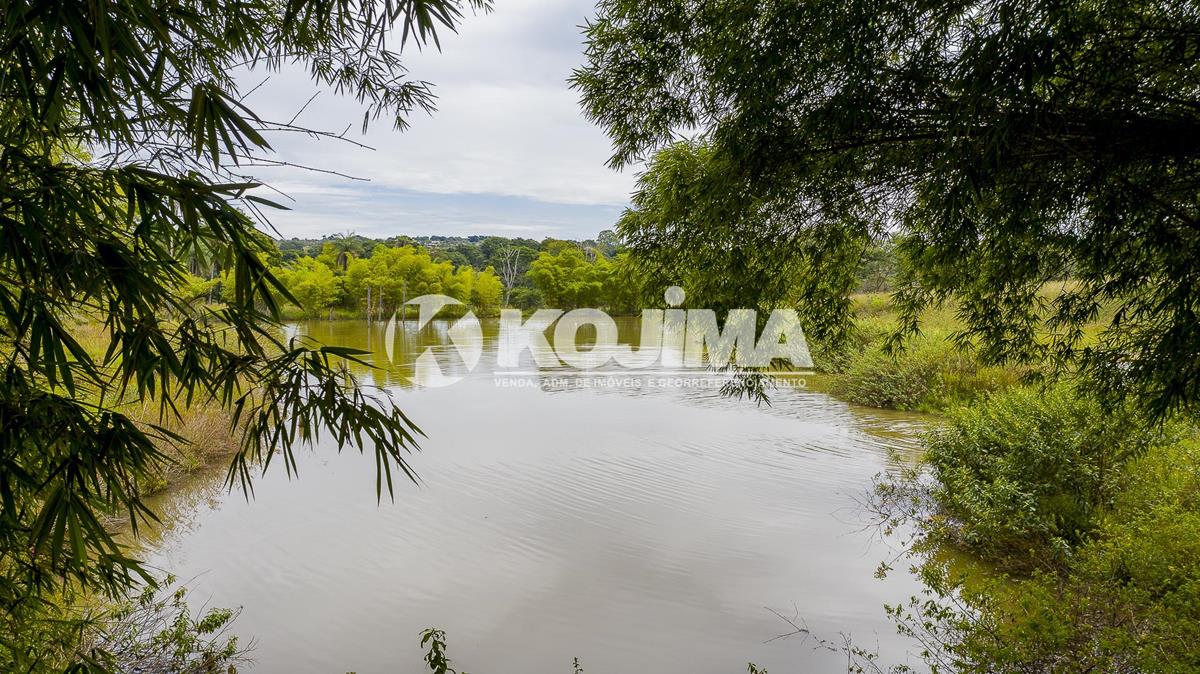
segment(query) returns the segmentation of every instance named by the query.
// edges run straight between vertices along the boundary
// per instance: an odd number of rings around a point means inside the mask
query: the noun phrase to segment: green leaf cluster
[[[355,385],[344,367],[357,353],[285,338],[278,322],[281,302],[302,302],[269,267],[275,247],[259,228],[275,203],[262,196],[253,168],[280,163],[270,157],[270,134],[301,130],[290,122],[261,118],[250,109],[233,76],[240,69],[276,70],[287,64],[305,69],[317,83],[350,95],[366,107],[363,123],[385,114],[400,128],[409,112],[432,107],[429,85],[406,77],[394,46],[436,44],[438,30],[453,29],[465,8],[485,8],[483,0],[387,0],[381,3],[314,0],[41,2],[17,0],[0,8],[0,636],[0,662],[14,662],[36,645],[14,642],[7,635],[37,633],[37,621],[51,621],[46,599],[79,591],[120,597],[150,576],[109,533],[103,518],[117,513],[135,527],[155,517],[144,498],[147,484],[170,459],[166,447],[185,441],[165,425],[195,404],[223,407],[240,442],[227,479],[249,491],[255,473],[280,461],[294,474],[294,451],[324,434],[338,447],[356,447],[376,454],[378,495],[392,488],[394,473],[414,477],[407,461],[419,431],[384,395]],[[212,288],[193,287],[199,271],[208,277],[217,268],[232,280],[222,308],[193,302]],[[157,406],[159,424],[135,423],[120,407],[133,399]],[[104,325],[101,348],[85,349],[72,332],[84,320]],[[295,285],[310,302],[322,300],[309,268]]]
[[[586,64],[572,76],[586,113],[613,138],[615,167],[650,161],[620,229],[632,247],[668,274],[687,277],[720,276],[704,293],[731,303],[794,296],[818,340],[846,321],[847,266],[862,260],[872,241],[894,241],[901,263],[895,296],[903,314],[896,341],[920,331],[922,311],[951,301],[962,319],[961,341],[975,344],[989,363],[1042,362],[1088,371],[1109,402],[1131,396],[1158,417],[1200,399],[1200,295],[1195,262],[1200,254],[1200,20],[1192,3],[1154,0],[1124,2],[989,0],[944,3],[892,0],[791,2],[784,0],[602,0],[586,32]],[[1054,299],[1040,296],[1046,282],[1067,277],[1072,280]],[[1084,329],[1099,318],[1104,326],[1096,337]]]

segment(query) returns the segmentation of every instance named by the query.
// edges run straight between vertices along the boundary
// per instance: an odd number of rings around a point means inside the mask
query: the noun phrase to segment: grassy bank
[[[953,302],[924,312],[920,317],[921,332],[891,351],[885,348],[889,337],[900,328],[899,314],[888,293],[872,293],[853,296],[854,329],[846,343],[834,352],[813,344],[816,369],[823,373],[824,388],[846,401],[865,406],[900,410],[942,413],[961,405],[970,404],[990,394],[1039,379],[1053,368],[1035,363],[993,365],[980,362],[970,342],[959,338],[964,326]],[[1102,309],[1082,333],[1084,341],[1095,339],[1099,331],[1112,317],[1112,308]],[[1040,298],[1048,304],[1061,294],[1066,282],[1057,282],[1043,287]]]
[[[989,393],[1018,385],[1035,371],[1027,366],[998,366],[982,364],[971,352],[955,342],[954,335],[961,327],[951,307],[930,311],[922,316],[922,333],[906,342],[902,348],[889,352],[885,347],[887,340],[899,327],[898,314],[885,293],[854,296],[855,328],[846,344],[834,352],[814,344],[814,361],[823,378],[823,388],[838,397],[852,403],[869,407],[937,413],[974,401]]]
[[[179,405],[177,416],[169,413],[161,418],[159,403],[138,399],[134,391],[121,402],[105,401],[106,406],[127,416],[149,433],[155,425],[183,438],[182,442],[163,440],[157,444],[170,461],[156,467],[149,480],[138,484],[144,496],[162,492],[173,484],[206,467],[228,459],[238,450],[238,439],[230,426],[231,414],[213,401],[198,400],[187,406]],[[94,359],[102,360],[109,346],[109,337],[103,325],[94,321],[81,321],[72,328],[72,334],[80,344]],[[97,403],[101,401],[93,399],[88,402]]]

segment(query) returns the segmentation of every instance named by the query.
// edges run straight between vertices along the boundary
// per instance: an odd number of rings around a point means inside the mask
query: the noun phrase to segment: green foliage
[[[472,305],[478,308],[485,314],[494,313],[501,305],[503,300],[504,288],[502,281],[493,268],[490,266],[475,275],[470,301]]]
[[[653,287],[643,272],[643,268],[631,253],[624,251],[617,254],[613,259],[602,290],[602,303],[610,313],[631,315],[638,314],[645,308],[650,307],[661,306],[662,298],[661,293],[669,286]]]
[[[1100,515],[1112,505],[1126,474],[1125,463],[1163,440],[1160,432],[1146,427],[1128,410],[1104,410],[1099,404],[1066,386],[1046,390],[1019,388],[992,395],[977,407],[956,409],[947,425],[928,434],[926,461],[937,481],[931,495],[945,521],[941,531],[952,541],[999,565],[1030,568],[1059,560],[1097,528]]]
[[[852,403],[871,407],[904,410],[918,410],[936,386],[940,363],[930,349],[910,350],[901,355],[889,355],[876,346],[855,359],[844,376],[837,381],[833,390],[839,396]]]
[[[318,317],[340,300],[343,293],[343,282],[335,276],[332,269],[319,261],[308,258],[300,258],[292,266],[276,271],[276,276],[297,302],[306,315],[310,317]]]
[[[888,238],[884,238],[880,241],[872,241],[864,250],[856,272],[857,293],[878,293],[892,290],[900,269],[894,244]]]
[[[842,368],[841,376],[834,383],[833,392],[850,402],[871,407],[905,410],[939,411],[972,401],[990,392],[1002,390],[1018,384],[1026,371],[1020,369],[984,366],[972,355],[946,339],[923,338],[913,341],[902,350],[890,353],[878,342],[860,347],[862,351],[852,352],[840,361],[832,361],[833,366]]]
[[[509,304],[514,307],[523,310],[533,310],[545,306],[546,304],[540,292],[535,288],[516,287],[510,294]]]
[[[628,252],[621,252],[611,259],[604,256],[601,248],[583,248],[571,242],[547,240],[544,245],[545,250],[532,261],[525,276],[533,286],[532,292],[518,288],[511,295],[511,304],[523,309],[544,306],[565,309],[584,307],[604,308],[612,313],[637,313],[647,306],[652,306],[662,301],[647,296],[650,286],[641,266]]]
[[[491,311],[498,305],[500,292],[494,272],[487,271],[480,273],[468,266],[456,267],[449,261],[437,261],[425,250],[410,246],[392,247],[380,243],[368,257],[353,260],[348,267],[345,278],[347,302],[378,317],[391,314],[407,301],[427,294],[445,294],[468,304],[482,302],[476,306]],[[484,276],[481,294],[476,294],[476,283]]]
[[[854,287],[861,250],[867,239],[871,223],[848,211],[842,219],[806,230],[802,225],[808,209],[793,201],[782,203],[750,191],[741,172],[723,156],[704,143],[679,142],[660,150],[638,182],[632,208],[623,213],[617,230],[628,245],[647,288],[661,290],[675,284],[687,290],[689,306],[712,308],[720,313],[737,308],[773,309],[782,306],[796,307],[811,341],[839,345],[847,335],[851,306],[848,295]],[[772,227],[789,229],[785,236]]]
[[[304,128],[261,119],[247,107],[233,77],[241,68],[278,69],[286,62],[306,69],[317,83],[350,95],[366,107],[364,123],[385,114],[399,128],[410,112],[432,107],[429,84],[404,78],[398,54],[388,44],[437,44],[437,30],[453,28],[466,7],[486,7],[482,0],[402,0],[381,5],[314,0],[210,2],[200,6],[150,2],[44,3],[20,0],[6,4],[0,20],[0,339],[0,612],[14,632],[35,633],[58,620],[46,599],[94,591],[119,599],[147,574],[105,528],[109,516],[120,516],[134,528],[154,516],[143,497],[172,459],[168,448],[185,440],[165,426],[194,405],[219,407],[239,440],[228,482],[250,489],[252,473],[280,462],[291,473],[296,449],[327,433],[339,448],[353,445],[377,454],[379,497],[397,470],[412,477],[405,457],[415,446],[416,427],[385,396],[359,387],[343,367],[357,352],[280,338],[279,304],[298,301],[269,269],[279,252],[255,226],[275,204],[261,196],[251,168],[271,163],[269,135]],[[224,307],[194,306],[193,276],[219,269],[228,277]],[[96,356],[71,333],[77,317],[96,319],[104,325],[103,347]],[[120,406],[134,397],[156,408],[156,423],[136,422]],[[11,659],[14,644],[0,639],[0,658]],[[395,28],[399,41],[383,40]]]
[[[955,299],[965,334],[988,363],[1051,361],[1086,369],[1106,396],[1131,396],[1158,416],[1200,398],[1200,313],[1194,261],[1200,257],[1200,200],[1200,58],[1200,21],[1191,3],[991,0],[937,5],[886,0],[793,2],[780,0],[602,0],[586,32],[586,64],[572,76],[586,113],[607,131],[615,144],[614,166],[652,160],[620,228],[630,246],[667,270],[720,275],[740,302],[783,297],[769,273],[801,275],[807,328],[844,321],[847,260],[858,260],[867,242],[893,235],[902,264],[896,297],[903,314],[897,338],[916,333],[924,309]],[[1117,307],[1098,340],[1089,341],[1081,329],[1108,304]],[[1045,283],[1068,273],[1076,280],[1049,303],[1038,294]],[[680,129],[694,130],[700,143],[676,144]]]
[[[571,309],[579,307],[598,307],[603,305],[604,291],[612,271],[611,263],[599,255],[590,261],[582,249],[566,242],[558,242],[540,255],[531,264],[527,275],[548,306],[564,309]]]
[[[903,632],[920,639],[927,649],[924,658],[940,670],[972,674],[1020,672],[1147,672],[1181,674],[1198,670],[1200,658],[1194,644],[1200,636],[1200,541],[1194,534],[1200,522],[1200,444],[1194,435],[1177,442],[1152,446],[1143,455],[1118,468],[1120,487],[1102,510],[1095,513],[1091,529],[1052,570],[1045,568],[1017,577],[973,573],[965,577],[956,564],[936,556],[923,564],[920,571],[930,589],[928,598],[892,608]]]
[[[441,629],[430,628],[422,632],[420,645],[428,650],[425,656],[425,661],[429,670],[433,674],[459,674],[458,671],[449,666],[451,661],[446,653],[446,635]]]
[[[187,589],[180,587],[166,594],[156,587],[147,587],[137,599],[123,602],[107,613],[99,622],[100,629],[88,654],[107,669],[119,672],[148,671],[176,674],[235,674],[238,665],[248,662],[246,650],[240,647],[237,637],[227,633],[239,613],[230,609],[210,608],[200,615],[193,615],[187,603]],[[169,576],[163,584],[169,588],[175,581]]]
[[[188,607],[186,587],[175,587],[175,579],[169,576],[155,585],[147,586],[136,597],[121,600],[104,608],[91,607],[85,597],[70,595],[55,597],[53,602],[18,608],[18,612],[32,608],[39,620],[28,620],[17,614],[6,614],[0,620],[4,629],[6,648],[0,650],[0,669],[6,672],[161,672],[165,674],[234,674],[240,665],[248,662],[248,651],[228,632],[239,612],[227,609],[210,608],[197,615]]]
[[[421,237],[425,244],[396,245],[350,234],[306,243],[298,239],[281,242],[290,261],[285,267],[270,267],[290,296],[298,300],[301,311],[296,317],[344,316],[387,317],[406,301],[425,294],[446,294],[489,316],[508,304],[527,310],[543,305],[547,293],[562,307],[603,306],[612,310],[634,312],[642,307],[644,288],[638,268],[624,252],[609,260],[603,252],[617,248],[610,231],[604,243],[551,240],[529,247],[526,240],[474,237],[467,242],[447,237]],[[219,279],[223,298],[236,295],[236,280],[228,272]],[[475,262],[495,260],[497,265],[489,263],[477,272]],[[291,302],[280,294],[278,302]]]

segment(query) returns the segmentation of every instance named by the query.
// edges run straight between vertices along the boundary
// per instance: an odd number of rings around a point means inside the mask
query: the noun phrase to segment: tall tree
[[[508,305],[511,297],[512,291],[524,276],[528,266],[534,256],[533,252],[523,247],[514,245],[506,245],[497,251],[497,255],[500,259],[500,277],[504,286],[504,305]]]
[[[391,490],[393,471],[411,474],[406,459],[417,433],[403,414],[361,387],[347,386],[339,362],[354,352],[280,340],[277,293],[293,301],[263,260],[269,251],[253,224],[272,203],[260,195],[250,167],[280,163],[270,157],[270,133],[298,127],[256,116],[238,89],[235,73],[246,68],[277,70],[286,64],[306,69],[316,82],[354,97],[366,107],[363,125],[382,116],[401,129],[408,113],[434,105],[429,85],[406,78],[395,46],[437,44],[438,30],[453,29],[466,7],[483,8],[485,0],[393,0],[357,3],[328,0],[102,0],[87,2],[12,0],[0,12],[0,427],[0,650],[5,666],[26,671],[14,634],[40,596],[79,586],[121,593],[143,572],[100,523],[103,513],[121,513],[134,525],[152,515],[142,496],[147,475],[168,459],[163,446],[182,440],[162,428],[139,426],[116,406],[131,397],[156,401],[164,419],[190,404],[209,400],[228,409],[242,445],[230,468],[229,480],[249,487],[254,466],[281,462],[294,472],[293,448],[325,432],[340,446],[358,445],[379,455],[378,491]],[[191,258],[203,269],[215,259],[235,283],[225,308],[196,310],[177,292]],[[103,320],[106,344],[95,354],[72,336],[74,318]]]
[[[527,276],[551,307],[566,309],[599,306],[603,301],[602,294],[611,269],[606,259],[588,261],[583,250],[577,246],[555,246],[556,252],[543,252],[531,263]]]
[[[1200,400],[1200,141],[1200,19],[1194,3],[1147,0],[1122,2],[997,0],[942,2],[812,0],[601,0],[597,19],[587,27],[587,63],[573,78],[587,113],[607,130],[615,143],[614,166],[653,158],[651,173],[633,202],[639,215],[623,221],[622,232],[635,249],[682,252],[680,266],[739,269],[737,259],[752,246],[823,273],[856,258],[870,239],[893,233],[906,271],[895,295],[904,313],[903,335],[918,330],[921,309],[953,299],[966,326],[961,335],[997,363],[1050,356],[1065,366],[1081,366],[1111,395],[1134,394],[1158,413]],[[847,313],[835,290],[801,283],[800,299],[814,316],[843,322]],[[705,158],[656,154],[689,130],[698,130]],[[1060,296],[1045,299],[1038,291],[1068,269],[1075,279]],[[1107,307],[1114,309],[1098,341],[1086,340],[1083,328]]]

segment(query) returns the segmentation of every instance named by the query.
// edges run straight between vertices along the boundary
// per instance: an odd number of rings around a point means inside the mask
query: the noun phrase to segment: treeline
[[[545,307],[565,309],[596,306],[615,314],[638,313],[644,306],[656,306],[661,302],[662,283],[651,283],[629,251],[623,248],[613,232],[604,230],[596,239],[577,241],[548,238],[540,241],[492,236],[450,237],[441,236],[370,238],[354,234],[333,235],[318,239],[289,239],[264,242],[266,264],[299,305],[284,302],[287,313],[295,317],[324,318],[387,317],[410,299],[430,293],[452,296],[481,315],[494,315],[500,308],[511,307],[527,311]],[[870,244],[862,253],[855,279],[856,290],[864,294],[891,290],[898,267],[893,243],[887,239]],[[216,267],[203,269],[193,264],[183,292],[188,296],[211,302],[232,300],[236,288],[232,276]]]
[[[614,313],[636,312],[642,305],[643,283],[627,253],[621,251],[615,235],[607,230],[593,240],[578,241],[495,237],[397,237],[374,239],[353,234],[329,236],[321,239],[287,239],[268,245],[264,261],[298,305],[285,309],[291,314],[308,318],[386,317],[415,297],[436,293],[453,297],[482,315],[494,315],[502,306],[530,310],[545,306],[566,309],[586,306],[604,308]],[[210,301],[229,301],[237,290],[233,276],[218,269],[193,269],[185,290],[189,296]]]

